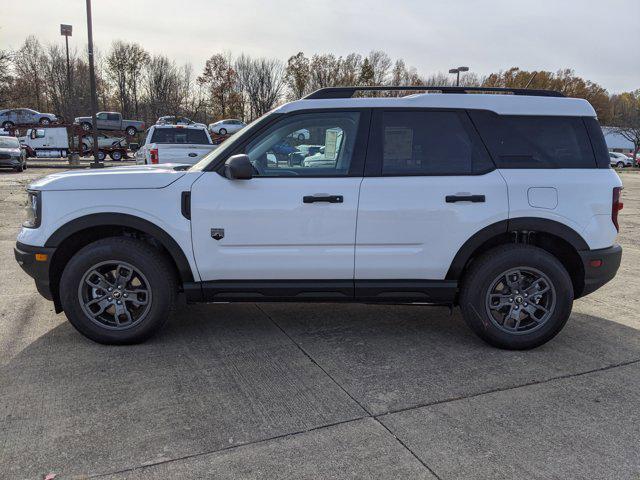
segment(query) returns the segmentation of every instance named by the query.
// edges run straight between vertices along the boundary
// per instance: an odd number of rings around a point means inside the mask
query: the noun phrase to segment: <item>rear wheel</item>
[[[570,315],[573,301],[573,286],[568,273],[558,259],[544,250],[531,245],[504,245],[490,250],[473,262],[464,278],[460,298],[460,304],[465,321],[476,334],[491,345],[501,348],[517,350],[535,348],[552,339],[564,326]]]
[[[91,124],[87,122],[83,122],[81,125],[82,130],[85,131],[91,131],[92,127],[92,125]]]
[[[298,134],[298,140],[301,141],[305,140],[305,135],[303,133],[299,133],[301,134]]]
[[[98,153],[98,160],[100,161],[104,161],[105,157],[106,159],[106,154],[103,150],[99,150]]]
[[[129,136],[133,136],[137,133],[137,129],[134,127],[128,127],[125,131],[125,133]]]
[[[218,133],[220,134],[218,135],[223,135],[223,136],[227,134],[227,130],[224,128],[220,128]]]
[[[123,157],[123,156],[122,152],[118,150],[115,150],[110,153],[110,155],[111,159],[115,161],[121,161]]]
[[[61,302],[67,318],[80,333],[97,342],[107,344],[129,344],[142,342],[157,332],[167,320],[167,313],[172,307],[177,289],[174,276],[168,261],[161,253],[143,242],[125,237],[110,237],[87,245],[74,255],[65,268],[60,283]]]
[[[51,122],[52,121],[48,118],[44,117],[40,119],[39,122],[42,125],[49,125]]]
[[[617,161],[617,165],[616,163],[617,168],[624,168],[625,165],[624,162],[620,161],[618,163]]]

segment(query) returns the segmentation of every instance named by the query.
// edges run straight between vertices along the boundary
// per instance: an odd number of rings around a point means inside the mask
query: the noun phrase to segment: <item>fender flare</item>
[[[193,282],[194,278],[190,265],[184,252],[175,240],[165,231],[154,223],[136,216],[128,214],[116,213],[98,213],[82,216],[70,221],[60,227],[49,237],[45,243],[45,247],[57,248],[66,239],[70,236],[87,228],[108,226],[125,227],[129,227],[140,231],[152,236],[157,239],[162,246],[168,251],[175,263],[182,281],[183,282]]]
[[[460,278],[465,267],[475,251],[485,243],[495,237],[516,231],[544,232],[561,238],[571,245],[577,251],[589,250],[589,246],[582,236],[570,227],[557,221],[542,218],[532,217],[519,217],[500,221],[489,225],[477,232],[466,241],[460,248],[456,254],[452,262],[445,278],[448,280],[456,280]]]

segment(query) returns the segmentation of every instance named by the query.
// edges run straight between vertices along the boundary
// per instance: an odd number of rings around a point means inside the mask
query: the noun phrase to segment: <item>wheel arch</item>
[[[51,289],[56,309],[60,308],[58,285],[61,274],[74,252],[94,241],[111,236],[131,236],[145,241],[155,246],[168,256],[172,260],[179,283],[193,282],[194,276],[188,260],[184,252],[177,242],[164,230],[152,222],[133,215],[120,213],[96,213],[74,219],[60,227],[47,239],[44,246],[56,249],[51,260],[49,275]]]
[[[514,243],[524,243],[537,246],[549,252],[558,258],[567,270],[572,280],[575,298],[580,298],[584,289],[584,266],[578,252],[590,249],[584,238],[572,228],[557,221],[533,217],[521,217],[501,221],[491,224],[479,231],[467,240],[459,249],[452,262],[445,278],[449,280],[460,280],[473,259],[490,249],[501,244]]]

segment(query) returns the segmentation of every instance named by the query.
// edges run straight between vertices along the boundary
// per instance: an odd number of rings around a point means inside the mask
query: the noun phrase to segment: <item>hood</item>
[[[6,153],[16,155],[20,155],[21,152],[19,147],[0,147],[0,153]]]
[[[160,165],[128,166],[99,169],[91,169],[73,170],[49,175],[30,184],[28,189],[48,191],[79,190],[104,190],[127,189],[155,189],[164,188],[183,176],[188,166],[176,164],[158,164]]]

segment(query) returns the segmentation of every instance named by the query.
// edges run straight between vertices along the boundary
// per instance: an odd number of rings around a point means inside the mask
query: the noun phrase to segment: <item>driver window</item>
[[[249,157],[255,169],[255,176],[283,177],[288,176],[348,176],[354,149],[360,113],[354,112],[330,112],[293,115],[274,124],[247,146],[245,152]]]

